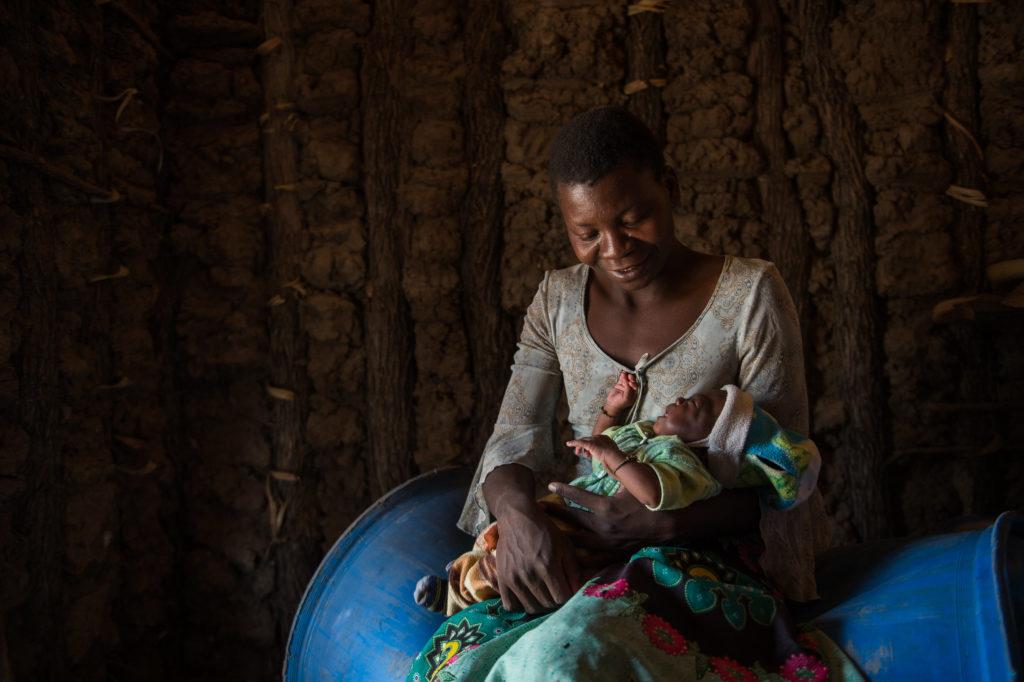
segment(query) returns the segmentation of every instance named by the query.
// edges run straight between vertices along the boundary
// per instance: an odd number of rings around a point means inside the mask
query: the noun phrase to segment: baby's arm
[[[575,449],[580,456],[586,455],[601,462],[608,474],[620,482],[625,489],[639,501],[648,507],[655,508],[659,506],[661,501],[661,486],[657,475],[652,467],[622,453],[612,440],[606,436],[597,435],[589,438],[568,441],[567,446]]]
[[[622,417],[636,400],[638,390],[635,376],[622,370],[619,375],[617,382],[608,393],[605,403],[602,407],[591,435],[598,436],[610,427],[618,425]]]

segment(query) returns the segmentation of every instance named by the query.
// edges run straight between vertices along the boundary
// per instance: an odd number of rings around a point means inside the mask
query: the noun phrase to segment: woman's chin
[[[608,270],[604,271],[611,281],[621,288],[627,291],[634,291],[642,289],[658,278],[664,264],[657,253],[651,253],[641,262],[626,270]]]
[[[624,290],[631,291],[639,290],[649,285],[654,278],[647,267],[640,266],[628,272],[616,271],[605,271],[613,283]]]

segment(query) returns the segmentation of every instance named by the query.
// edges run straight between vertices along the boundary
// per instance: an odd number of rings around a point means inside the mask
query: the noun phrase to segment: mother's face
[[[668,260],[681,245],[674,235],[673,208],[679,199],[675,173],[668,169],[658,179],[650,169],[638,170],[629,164],[624,164],[604,176],[593,185],[557,185],[558,201],[571,245],[579,261],[591,267],[605,284],[614,284],[626,290],[639,290],[658,277]]]

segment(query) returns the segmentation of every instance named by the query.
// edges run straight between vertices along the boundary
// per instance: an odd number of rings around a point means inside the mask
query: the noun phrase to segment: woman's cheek
[[[598,244],[595,242],[591,244],[581,243],[576,243],[574,250],[578,260],[582,263],[588,265],[593,266],[597,259],[599,251]]]

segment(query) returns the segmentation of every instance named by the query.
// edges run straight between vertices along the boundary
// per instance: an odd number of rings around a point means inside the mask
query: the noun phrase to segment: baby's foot
[[[422,577],[417,583],[414,592],[414,598],[416,603],[431,611],[440,612],[445,611],[446,606],[448,585],[446,579],[440,576],[430,575]]]

